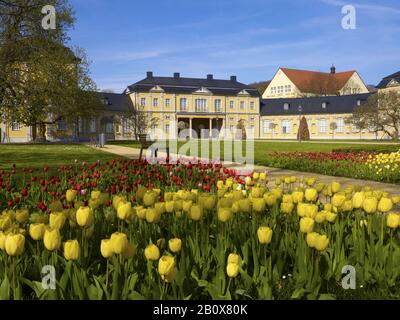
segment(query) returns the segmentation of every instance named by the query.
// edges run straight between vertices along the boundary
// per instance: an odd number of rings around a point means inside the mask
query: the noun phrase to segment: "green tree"
[[[0,67],[3,72],[0,75],[0,112],[4,122],[16,121],[33,128],[33,137],[39,140],[45,140],[46,124],[53,124],[62,119],[67,119],[77,124],[80,117],[87,117],[94,113],[99,104],[98,98],[95,93],[96,87],[89,74],[89,62],[83,49],[77,48],[68,48],[68,31],[74,24],[75,20],[72,9],[67,0],[20,0],[6,1],[0,0]],[[43,15],[42,8],[46,5],[53,5],[56,10],[56,18],[57,24],[55,30],[45,30],[42,26]]]

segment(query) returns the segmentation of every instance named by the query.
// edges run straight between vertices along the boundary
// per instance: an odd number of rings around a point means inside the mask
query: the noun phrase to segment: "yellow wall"
[[[267,88],[264,92],[262,96],[263,99],[268,99],[289,98],[294,98],[299,97],[301,93],[299,90],[294,84],[286,75],[280,68],[278,71]],[[276,88],[280,87],[283,86],[284,92],[277,93],[279,92],[277,91],[273,92],[271,88]],[[285,87],[285,86],[291,85],[291,89],[290,92],[286,92]]]

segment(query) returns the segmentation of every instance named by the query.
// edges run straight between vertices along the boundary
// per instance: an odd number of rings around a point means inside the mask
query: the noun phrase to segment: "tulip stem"
[[[106,289],[108,289],[108,285],[109,273],[109,259],[107,259],[106,270]]]

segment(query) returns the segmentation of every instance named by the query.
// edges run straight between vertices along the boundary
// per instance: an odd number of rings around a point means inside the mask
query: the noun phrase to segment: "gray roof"
[[[128,111],[133,108],[132,102],[128,95],[123,94],[111,93],[101,92],[97,92],[98,97],[103,101],[105,100],[107,101],[107,105],[105,104],[101,105],[107,110],[105,111],[124,112]]]
[[[215,95],[237,96],[240,91],[245,90],[249,93],[250,96],[259,97],[260,95],[257,90],[247,85],[234,80],[221,80],[212,78],[212,79],[187,78],[179,77],[162,77],[148,76],[148,77],[129,86],[128,89],[132,92],[150,92],[150,90],[156,86],[160,87],[167,93],[176,93],[189,94],[203,87],[205,88]]]
[[[341,114],[352,113],[358,104],[358,101],[365,102],[373,94],[368,93],[366,94],[347,95],[339,96],[326,96],[320,97],[276,99],[265,99],[261,101],[261,108],[260,115],[263,116],[299,115],[298,107],[301,106],[302,108],[301,114]],[[284,104],[289,103],[289,109],[284,111]],[[321,105],[326,102],[326,108],[324,109]]]
[[[384,78],[382,80],[378,85],[377,88],[382,89],[382,88],[386,88],[389,83],[394,79],[400,82],[400,71],[396,73],[395,73]]]

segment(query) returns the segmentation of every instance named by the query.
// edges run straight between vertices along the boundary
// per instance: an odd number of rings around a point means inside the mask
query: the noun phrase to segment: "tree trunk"
[[[35,142],[46,142],[46,124],[40,123],[39,126],[39,131],[38,135],[35,140]]]

